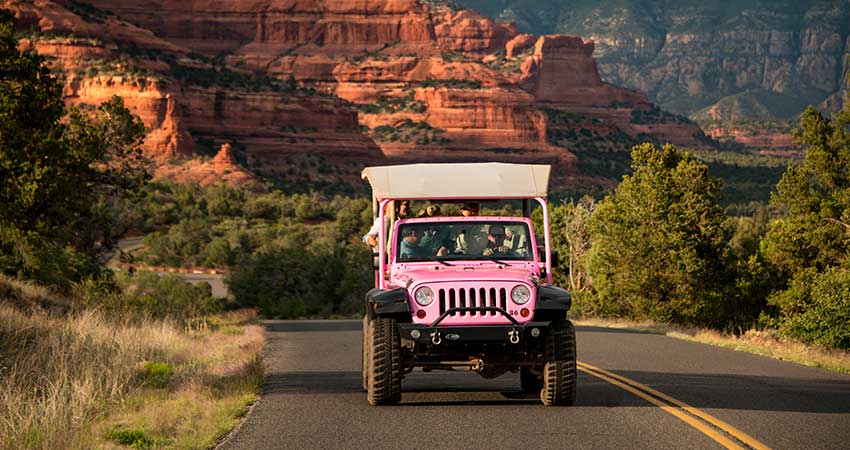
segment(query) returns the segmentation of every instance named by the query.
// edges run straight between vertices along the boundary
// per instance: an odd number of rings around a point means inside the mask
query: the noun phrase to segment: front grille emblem
[[[459,334],[451,333],[445,336],[446,339],[449,340],[454,341],[460,339],[460,335]]]

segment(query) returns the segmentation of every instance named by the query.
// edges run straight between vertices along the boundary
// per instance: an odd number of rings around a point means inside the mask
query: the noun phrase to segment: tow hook
[[[439,331],[435,331],[431,333],[430,332],[431,340],[433,345],[437,345],[441,344],[441,336]]]
[[[520,337],[519,330],[515,329],[511,329],[508,333],[509,339],[512,344],[518,344],[520,339]]]

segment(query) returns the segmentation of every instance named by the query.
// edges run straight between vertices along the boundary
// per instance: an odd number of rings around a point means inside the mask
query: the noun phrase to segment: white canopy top
[[[492,163],[450,163],[448,164],[420,164],[368,167],[363,170],[362,177],[370,182],[375,197],[379,199],[465,199],[546,197],[551,167],[547,165]]]

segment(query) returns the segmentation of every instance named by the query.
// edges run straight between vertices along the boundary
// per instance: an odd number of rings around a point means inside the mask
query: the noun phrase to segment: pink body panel
[[[510,313],[514,319],[521,323],[531,321],[536,299],[536,287],[540,282],[540,264],[537,260],[535,251],[532,261],[507,260],[501,263],[485,260],[450,260],[448,266],[435,262],[390,263],[389,267],[390,275],[387,287],[403,287],[407,289],[414,323],[429,325],[439,318],[444,311],[454,306],[490,306],[501,307]],[[467,312],[447,316],[439,325],[506,325],[512,322],[501,313]],[[396,223],[395,227],[405,223],[422,223],[451,221],[526,222],[533,231],[530,219],[515,217],[478,217],[441,217],[403,220]],[[511,298],[511,290],[520,283],[531,291],[531,299],[523,305],[516,305]],[[423,307],[413,300],[415,291],[425,285],[432,290],[434,299],[431,304]],[[532,249],[536,249],[537,244],[533,232],[530,237]],[[426,316],[421,319],[417,317],[418,310],[425,310]],[[396,253],[397,241],[391,243],[392,256]],[[524,307],[530,313],[523,318],[520,312]]]
[[[526,261],[511,261],[510,265],[503,265],[491,262],[466,262],[452,261],[455,267],[436,266],[432,263],[412,263],[393,265],[394,275],[390,280],[393,285],[407,288],[414,324],[431,324],[446,310],[454,306],[491,306],[500,307],[512,314],[513,318],[521,323],[531,320],[531,313],[526,318],[520,315],[521,308],[526,308],[529,312],[533,311],[536,297],[536,285],[540,282],[534,263]],[[510,320],[500,313],[477,312],[451,314],[439,323],[443,325],[492,325],[511,324]],[[531,293],[531,299],[523,305],[516,305],[511,298],[511,289],[521,284],[528,288]],[[427,287],[432,290],[434,299],[431,304],[423,307],[413,300],[414,292],[421,287]],[[420,310],[424,310],[427,314],[423,319],[419,319],[416,314]]]

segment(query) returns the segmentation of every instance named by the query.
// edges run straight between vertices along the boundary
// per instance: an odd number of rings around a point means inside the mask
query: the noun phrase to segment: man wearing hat
[[[450,254],[454,246],[449,237],[449,228],[435,224],[430,224],[430,226],[426,226],[424,233],[420,241],[420,245],[424,248],[430,249],[432,253],[438,256],[445,256]],[[417,214],[417,218],[433,217],[440,216],[441,212],[439,205],[433,204],[419,210]]]
[[[484,230],[480,229],[477,226],[473,229],[464,229],[458,234],[455,240],[455,252],[464,254],[475,255],[480,254],[486,247],[487,242],[484,237]],[[470,202],[462,205],[460,211],[461,215],[465,217],[471,217],[478,216],[479,212],[479,203]]]

